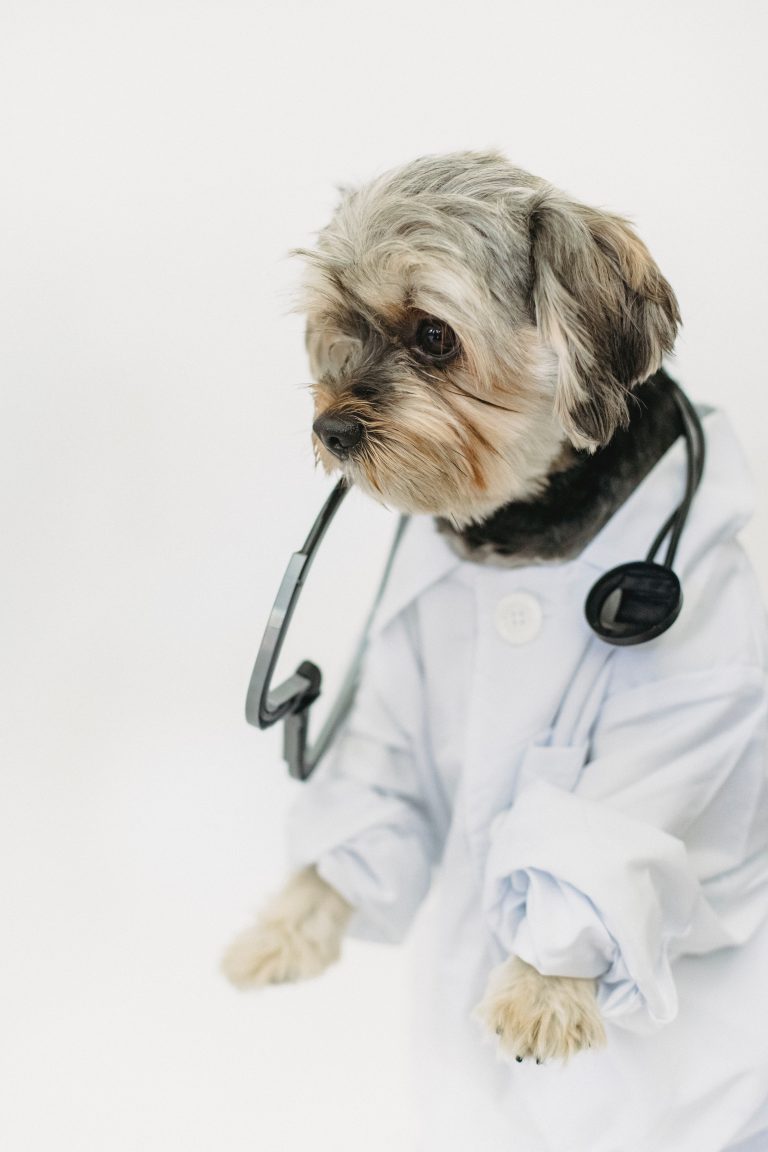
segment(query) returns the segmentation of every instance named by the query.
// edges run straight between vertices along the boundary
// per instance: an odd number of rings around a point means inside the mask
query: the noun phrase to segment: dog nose
[[[313,430],[328,450],[340,459],[344,459],[355,446],[360,442],[363,432],[363,424],[353,417],[345,416],[322,415],[313,423]]]

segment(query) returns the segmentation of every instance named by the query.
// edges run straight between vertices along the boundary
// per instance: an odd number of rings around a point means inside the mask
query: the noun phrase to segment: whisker
[[[476,395],[459,387],[451,388],[445,390],[452,393],[491,407],[508,412],[519,414],[519,409],[514,408],[502,405]]]

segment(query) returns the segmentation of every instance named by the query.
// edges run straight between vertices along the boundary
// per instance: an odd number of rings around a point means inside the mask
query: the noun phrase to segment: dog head
[[[314,443],[317,456],[327,471],[338,470],[382,501],[404,511],[443,515],[460,525],[482,518],[507,501],[535,497],[567,445],[594,451],[627,421],[630,389],[654,372],[674,343],[679,317],[675,296],[646,249],[623,219],[578,203],[495,154],[462,153],[421,159],[345,195],[314,250],[300,252],[308,260],[303,296],[315,404]]]

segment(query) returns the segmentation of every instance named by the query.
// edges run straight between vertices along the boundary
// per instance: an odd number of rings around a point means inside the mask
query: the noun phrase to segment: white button
[[[497,605],[494,616],[495,626],[500,636],[510,643],[517,645],[525,644],[533,640],[540,630],[543,618],[542,608],[538,600],[528,592],[517,592],[504,597]]]

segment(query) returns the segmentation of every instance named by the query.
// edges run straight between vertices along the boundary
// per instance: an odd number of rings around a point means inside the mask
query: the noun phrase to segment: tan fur
[[[221,966],[224,974],[235,986],[244,989],[307,979],[318,975],[339,958],[343,936],[352,911],[349,905],[318,876],[314,868],[307,868],[294,876],[279,895],[269,903],[255,924],[237,937],[224,955]]]
[[[595,999],[595,982],[591,980],[544,976],[517,957],[512,957],[491,972],[483,1000],[474,1013],[476,1019],[486,1027],[491,1035],[497,1035],[500,1053],[511,1059],[530,1058],[540,1062],[551,1060],[567,1060],[583,1049],[602,1047],[605,1043],[605,1032]]]
[[[553,459],[562,452],[563,431],[553,411],[552,391],[547,379],[548,357],[533,329],[518,335],[515,367],[494,364],[494,374],[480,381],[466,351],[463,361],[436,378],[435,388],[427,391],[421,383],[404,375],[397,385],[397,409],[383,420],[374,406],[356,399],[345,383],[344,374],[327,371],[313,387],[316,417],[331,412],[335,415],[358,414],[368,431],[366,443],[354,460],[341,466],[342,472],[375,498],[406,512],[446,515],[459,525],[484,516],[508,499],[529,497],[541,489]],[[313,443],[318,460],[328,473],[338,471],[341,463],[314,436]],[[333,335],[326,330],[325,349],[337,346]],[[538,380],[539,388],[531,388],[531,380]],[[329,363],[327,350],[322,364]]]

